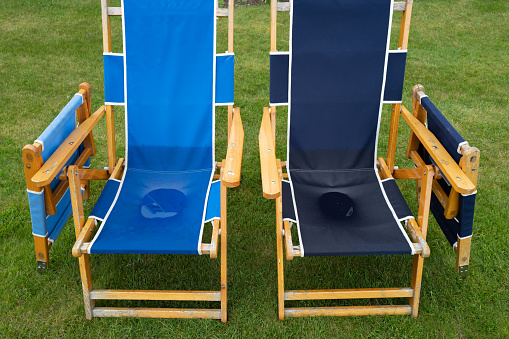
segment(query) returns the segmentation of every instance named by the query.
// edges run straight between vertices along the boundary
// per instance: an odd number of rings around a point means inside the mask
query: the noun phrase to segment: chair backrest
[[[124,19],[125,81],[128,139],[127,167],[131,168],[170,171],[204,169],[213,167],[213,144],[215,44],[215,2],[209,0],[187,1],[143,1],[123,0]]]
[[[377,136],[382,103],[401,103],[406,57],[406,50],[389,51],[389,39],[391,27],[393,4],[390,0],[331,1],[327,0],[293,0],[291,4],[290,52],[271,52],[271,105],[289,104],[288,169],[293,170],[375,168]]]

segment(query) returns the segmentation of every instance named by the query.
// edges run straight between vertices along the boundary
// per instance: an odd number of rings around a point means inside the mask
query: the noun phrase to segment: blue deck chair
[[[32,178],[65,140],[76,128],[76,122],[81,124],[90,118],[91,110],[90,84],[82,83],[79,87],[79,91],[69,102],[39,137],[31,144],[26,145],[22,150],[24,167],[34,240],[37,266],[39,271],[49,268],[49,250],[55,242],[70,217],[72,212],[68,181],[59,177],[62,173],[61,169],[54,174],[48,184],[41,186],[34,185]],[[95,155],[95,148],[93,136],[91,132],[76,146],[76,148],[65,160],[65,165],[75,165],[82,169],[90,167],[91,156]],[[89,183],[86,179],[82,181],[83,198],[88,198],[90,190]]]
[[[410,314],[417,317],[423,264],[423,259],[431,254],[426,239],[430,202],[435,178],[446,179],[456,193],[469,195],[475,192],[475,185],[423,123],[422,113],[417,118],[403,107],[401,103],[412,0],[395,4],[390,0],[292,0],[288,5],[274,1],[272,5],[270,108],[265,107],[259,138],[262,169],[263,196],[276,200],[278,289],[279,320],[288,317],[327,315],[331,316],[354,315]],[[413,264],[410,287],[319,290],[284,290],[284,253],[289,261],[295,257],[324,256],[413,255]],[[364,298],[409,298],[408,305],[309,307],[285,308],[285,301],[329,299],[360,299]],[[416,168],[398,169],[394,165],[398,124],[400,113],[413,129],[408,154],[415,162]],[[287,161],[279,161],[275,155],[276,109],[277,105],[288,105]],[[393,104],[387,160],[377,157],[378,135],[383,103]],[[276,47],[276,18],[278,10],[290,10],[290,52],[277,52]],[[420,186],[418,216],[413,216],[394,179],[416,179]],[[403,11],[398,50],[388,50],[393,10]],[[293,245],[291,227],[296,224],[299,244]],[[429,153],[427,161],[417,159],[420,147]],[[420,110],[415,103],[414,110]]]
[[[106,114],[108,133],[113,127],[112,105],[119,104],[125,105],[126,119],[126,157],[116,162],[115,149],[109,149],[110,176],[89,218],[85,222],[80,191],[81,179],[87,173],[74,165],[64,168],[69,184],[77,239],[72,251],[73,255],[79,258],[87,319],[106,316],[202,318],[227,319],[226,306],[226,187],[239,186],[243,141],[243,131],[239,109],[233,110],[233,0],[227,10],[217,8],[217,0],[157,0],[149,1],[123,0],[121,8],[109,7],[107,1],[103,1],[103,22],[106,105],[100,108],[92,117]],[[217,258],[219,233],[221,238],[221,288],[216,291],[158,291],[102,290],[93,288],[89,255],[105,253],[151,254],[205,254]],[[145,300],[183,300],[221,302],[218,309],[127,308],[95,307],[96,299]],[[228,105],[228,146],[226,159],[219,163],[214,160],[215,105]],[[124,52],[120,54],[111,52],[110,15],[122,15]],[[228,53],[216,54],[216,16],[229,17]],[[56,159],[51,158],[32,179],[38,186],[43,185],[54,170],[51,163],[62,163]],[[212,224],[210,244],[203,243],[204,226],[208,221]],[[76,138],[82,138],[88,126],[79,125]],[[109,134],[109,145],[115,143]]]

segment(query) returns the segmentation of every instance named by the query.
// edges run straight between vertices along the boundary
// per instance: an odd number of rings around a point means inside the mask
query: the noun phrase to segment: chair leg
[[[225,185],[221,181],[221,219],[220,223],[221,239],[221,320],[223,323],[227,322],[227,212],[227,189]],[[222,167],[224,169],[224,161]]]
[[[413,257],[413,264],[411,282],[411,287],[414,292],[413,296],[409,299],[409,303],[411,307],[411,314],[414,318],[418,316],[418,311],[420,294],[422,277],[423,268],[423,264],[424,258],[417,254]]]
[[[47,236],[43,237],[37,236],[34,235],[34,241],[35,249],[37,264],[37,269],[40,273],[41,272],[46,269],[49,268],[49,247],[48,240]]]
[[[284,275],[283,244],[283,237],[282,204],[282,200],[281,196],[276,199],[276,223],[277,231],[276,229],[277,237],[277,261],[278,283],[278,310],[279,320],[284,320],[284,311],[285,313],[284,304]]]
[[[93,309],[95,305],[95,301],[90,298],[90,293],[92,289],[92,285],[91,270],[89,254],[82,254],[79,258],[79,264],[82,281],[83,292],[85,311],[87,320],[93,320]]]

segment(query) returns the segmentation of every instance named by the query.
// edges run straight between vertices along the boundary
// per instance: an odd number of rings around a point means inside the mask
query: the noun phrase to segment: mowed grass
[[[470,274],[466,281],[459,281],[454,269],[454,254],[432,217],[428,237],[432,257],[425,259],[419,318],[400,316],[290,319],[283,322],[277,321],[277,288],[274,202],[262,198],[257,137],[263,110],[269,99],[269,6],[239,7],[235,10],[236,104],[241,110],[245,134],[242,180],[240,187],[229,190],[228,210],[228,300],[229,322],[202,320],[97,318],[91,321],[85,320],[78,261],[69,253],[75,238],[70,221],[50,252],[51,266],[44,274],[37,274],[20,149],[39,135],[77,90],[79,83],[86,81],[91,84],[93,110],[103,104],[102,41],[99,0],[70,1],[66,0],[0,0],[0,227],[0,337],[305,337],[397,337],[496,338],[509,337],[509,273],[508,245],[509,160],[508,75],[509,5],[506,1],[470,0],[424,0],[414,2],[403,104],[410,108],[410,88],[417,83],[423,84],[429,96],[471,144],[482,150]],[[184,289],[219,289],[219,261],[203,256],[103,255],[92,257],[94,284],[97,288]],[[411,257],[296,258],[286,264],[286,287],[290,289],[408,286],[410,282]],[[99,152],[92,162],[95,169],[107,166],[104,120],[94,131]],[[217,159],[224,157],[226,140],[224,108],[217,111]],[[278,110],[278,157],[285,158],[286,108]],[[409,131],[402,118],[397,163],[402,168],[412,165],[404,157]],[[123,110],[119,108],[116,115],[118,155],[123,155]],[[280,51],[287,48],[288,13],[280,15]],[[153,307],[208,307],[201,303],[148,302],[141,305]],[[401,184],[412,209],[416,211],[414,183]],[[384,156],[388,131],[387,118],[382,121],[379,153]],[[93,183],[91,200],[84,204],[89,213],[104,184]],[[218,53],[226,50],[224,29],[219,38]],[[135,306],[135,302],[101,303],[97,305]],[[371,302],[381,304],[406,302],[396,299]],[[114,27],[114,37],[121,37],[117,20]],[[327,301],[313,304],[322,306],[333,304]],[[117,39],[113,51],[121,49]]]

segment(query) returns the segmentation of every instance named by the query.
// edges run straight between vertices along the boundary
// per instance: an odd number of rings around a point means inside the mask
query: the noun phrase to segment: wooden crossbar
[[[103,290],[92,290],[90,293],[90,298],[95,300],[99,299],[108,300],[166,300],[189,301],[220,301],[220,291],[179,291],[157,290],[114,290],[107,289]]]
[[[188,309],[166,308],[124,308],[102,307],[97,307],[93,309],[93,317],[133,317],[156,318],[188,318],[221,319],[221,309]]]
[[[356,306],[334,307],[318,307],[286,308],[284,312],[285,317],[319,316],[347,316],[370,315],[407,315],[411,314],[411,307],[408,305],[389,305],[385,306]]]
[[[375,288],[367,288],[365,289],[341,289],[319,290],[291,290],[285,291],[284,296],[285,300],[312,300],[335,299],[353,299],[376,298],[392,298],[413,297],[413,288],[385,288],[381,289]]]

